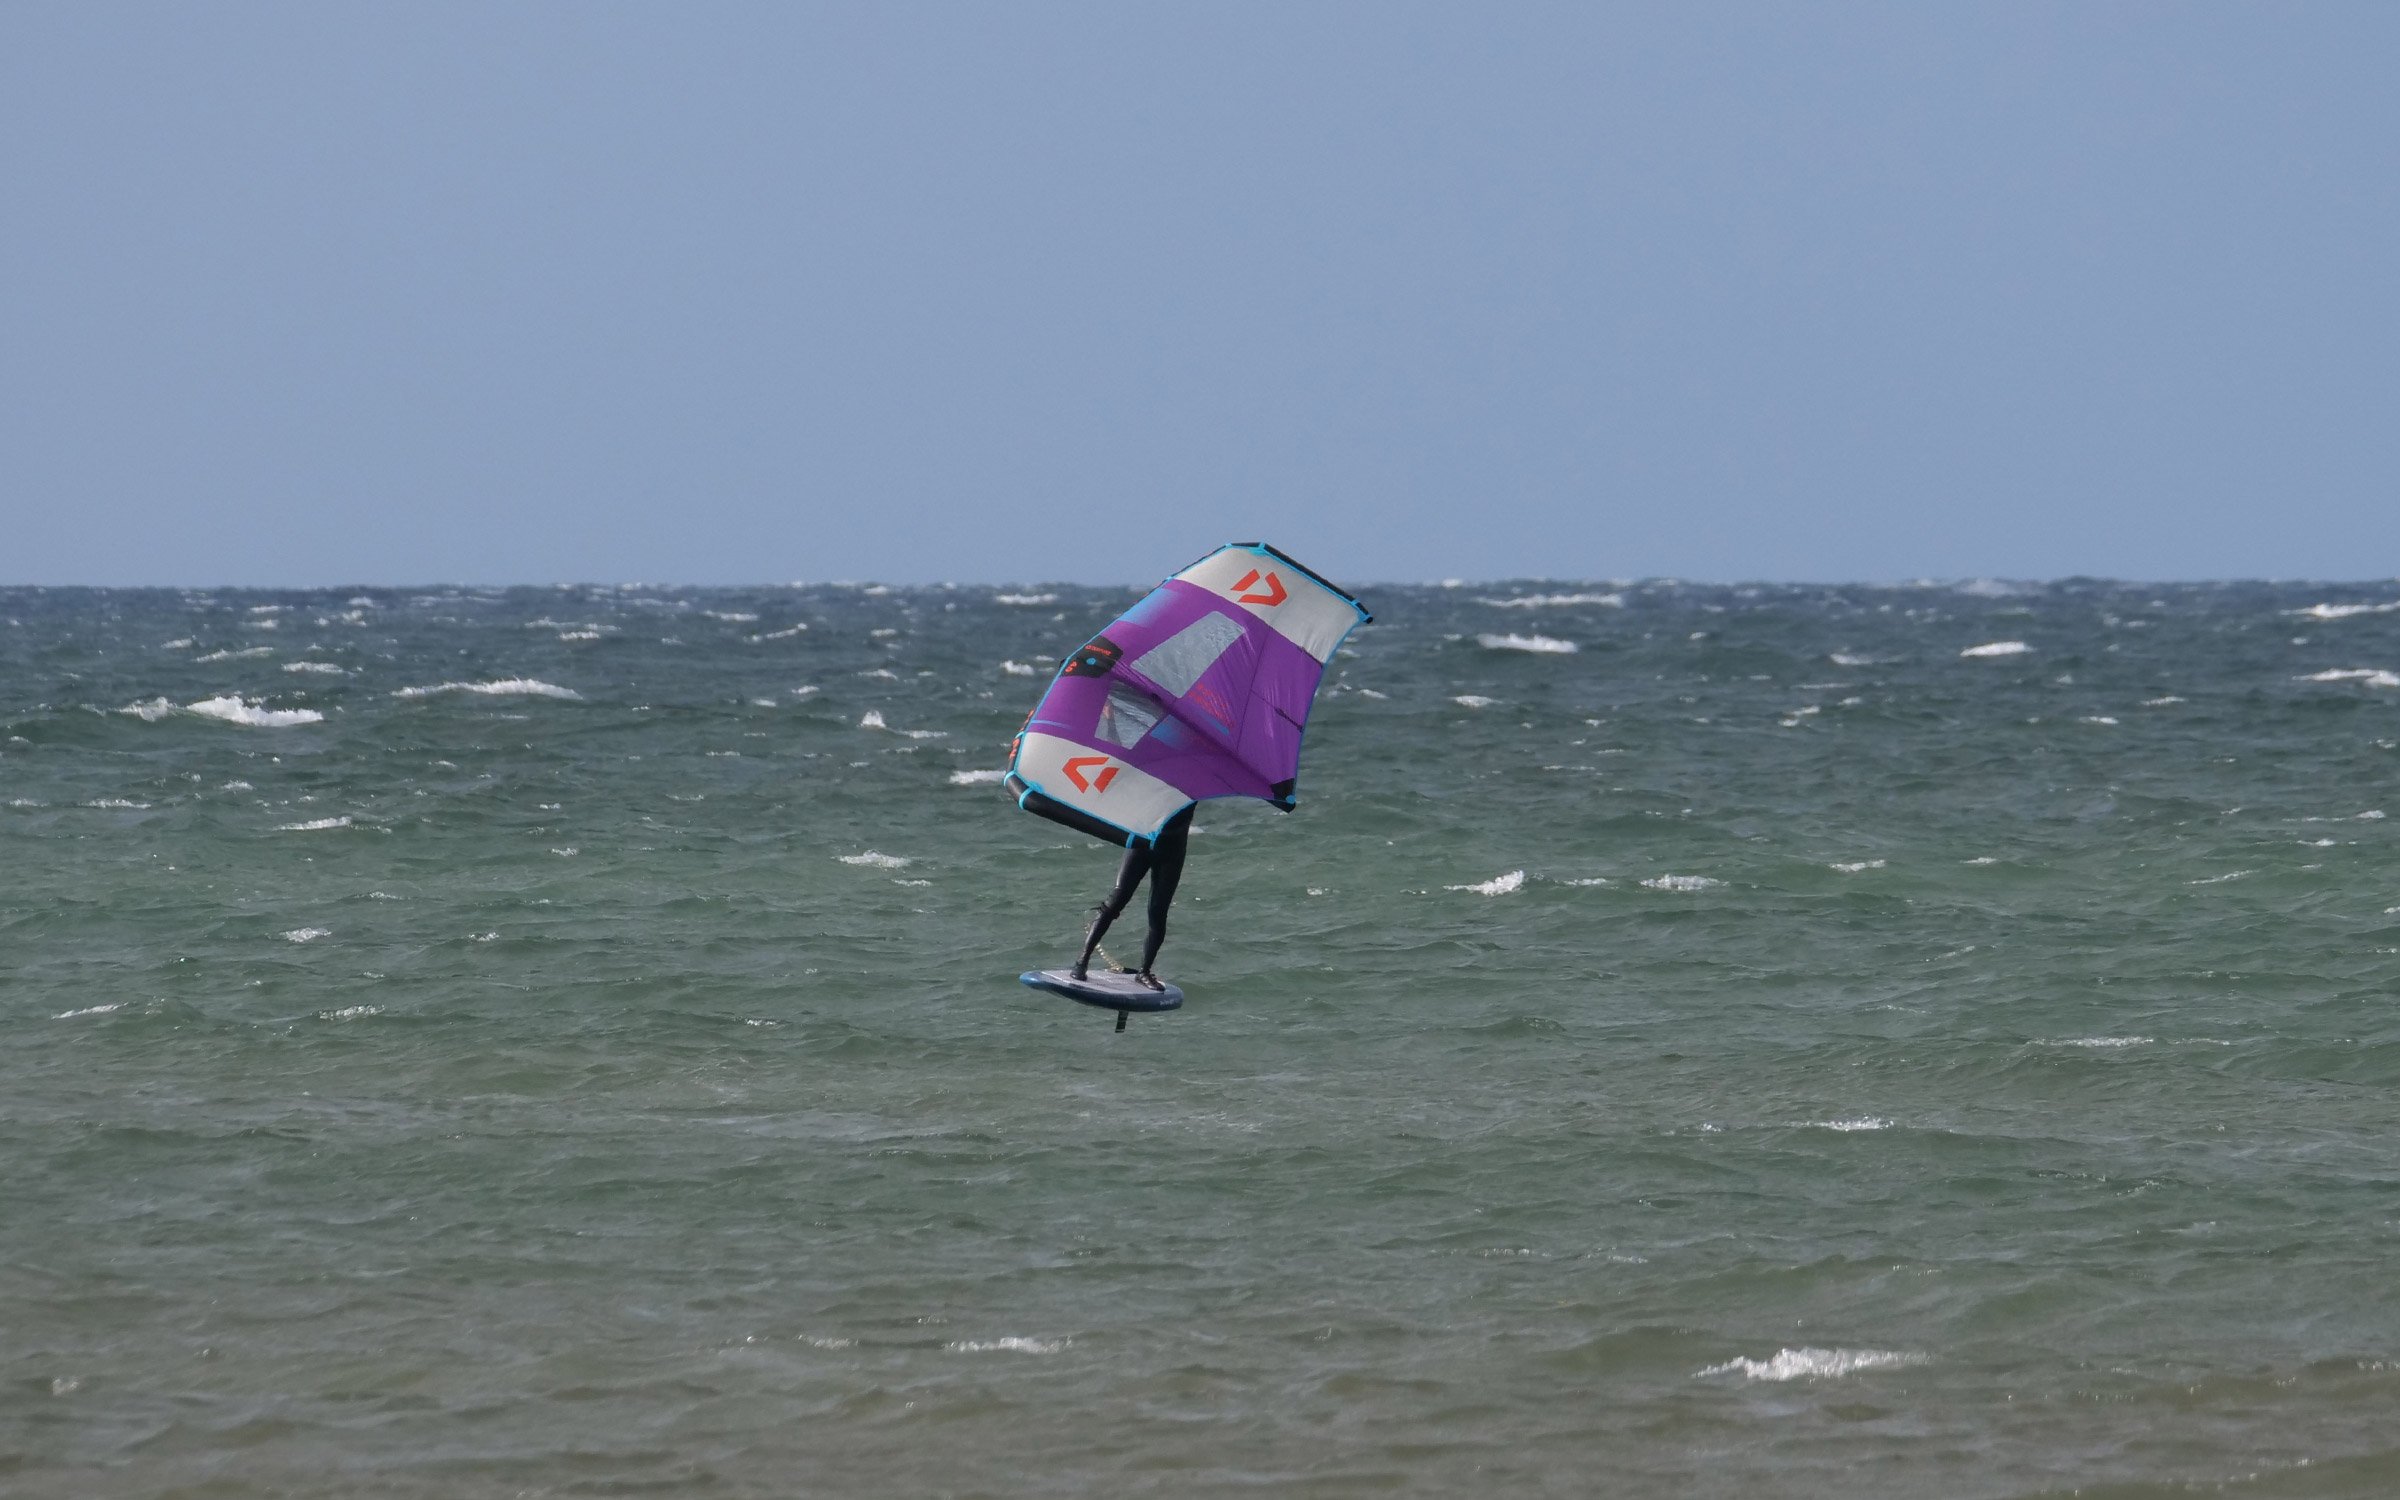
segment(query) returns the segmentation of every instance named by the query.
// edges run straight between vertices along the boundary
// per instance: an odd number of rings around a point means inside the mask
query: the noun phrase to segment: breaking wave
[[[1765,1360],[1739,1358],[1698,1371],[1697,1378],[1736,1374],[1752,1380],[1783,1381],[1804,1378],[1836,1378],[1861,1371],[1907,1367],[1926,1363],[1926,1355],[1878,1350],[1846,1350],[1802,1347],[1782,1349]]]
[[[1621,592],[1534,595],[1508,598],[1487,598],[1477,601],[1487,605],[1504,608],[1596,607],[1624,608],[1627,600]]]
[[[321,722],[325,716],[318,711],[306,709],[275,710],[249,703],[237,696],[227,695],[202,700],[186,706],[188,713],[253,727],[282,727]]]
[[[2336,604],[2320,603],[2306,608],[2290,611],[2293,615],[2327,621],[2348,618],[2362,615],[2400,612],[2400,601],[2376,604]]]
[[[406,687],[395,691],[391,696],[404,699],[424,698],[449,693],[465,693],[494,696],[513,695],[537,696],[568,700],[580,700],[582,695],[577,691],[535,679],[525,678],[510,678],[481,682],[453,681],[424,686]]]
[[[1477,635],[1477,642],[1487,649],[1517,651],[1538,654],[1575,654],[1580,648],[1575,642],[1540,635],[1494,634]]]

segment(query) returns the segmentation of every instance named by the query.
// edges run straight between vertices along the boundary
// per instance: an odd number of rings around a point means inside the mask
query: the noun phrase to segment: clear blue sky
[[[1265,536],[1343,580],[1670,575],[1706,579],[2392,577],[2400,551],[2400,5],[2381,3],[1241,4],[108,3],[7,0],[0,21],[0,583],[195,583],[1152,579],[1220,541]]]

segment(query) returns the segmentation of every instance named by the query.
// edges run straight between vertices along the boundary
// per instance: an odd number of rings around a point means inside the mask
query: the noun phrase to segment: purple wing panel
[[[1356,601],[1271,547],[1238,545],[1223,548],[1162,584],[1069,658],[1029,718],[1012,754],[1009,782],[1023,807],[1113,841],[1153,837],[1168,818],[1192,801],[1227,796],[1255,797],[1288,811],[1293,805],[1302,735],[1325,662],[1348,629],[1370,618]]]

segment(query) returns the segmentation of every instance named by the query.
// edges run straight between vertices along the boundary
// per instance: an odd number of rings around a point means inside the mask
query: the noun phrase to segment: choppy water
[[[1013,983],[1066,953],[1114,855],[1014,809],[986,778],[1056,658],[1133,596],[1076,588],[0,593],[0,1489],[78,1496],[1614,1494],[1831,1496],[2360,1495],[2400,1491],[2400,857],[2400,609],[2400,587],[2071,585],[2034,588],[1362,587],[1380,622],[1352,637],[1313,723],[1299,813],[1205,808],[1163,967],[1192,1001],[1130,1028]]]

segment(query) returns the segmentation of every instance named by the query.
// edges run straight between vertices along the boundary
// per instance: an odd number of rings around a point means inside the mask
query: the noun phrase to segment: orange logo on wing
[[[1119,770],[1107,756],[1096,755],[1069,758],[1064,764],[1064,772],[1079,790],[1095,792],[1105,791]],[[1091,767],[1101,768],[1088,782],[1083,771]]]
[[[1260,592],[1246,592],[1262,582],[1262,574],[1258,569],[1252,569],[1234,585],[1237,602],[1267,606],[1280,605],[1289,595],[1276,573],[1268,572],[1263,575],[1263,587]]]

